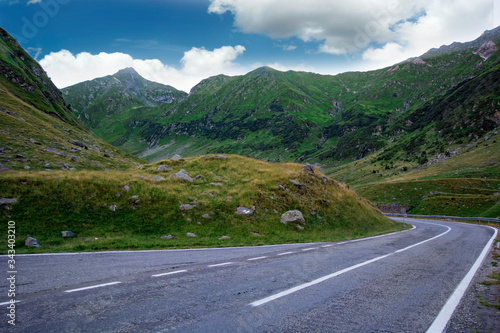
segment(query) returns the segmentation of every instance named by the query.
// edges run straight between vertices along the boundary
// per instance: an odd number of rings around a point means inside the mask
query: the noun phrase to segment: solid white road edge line
[[[443,225],[435,224],[447,228],[446,231],[438,235],[410,246],[376,258],[354,265],[333,273],[295,287],[270,296],[257,301],[253,302],[248,305],[255,307],[262,305],[280,298],[291,294],[301,290],[315,285],[348,272],[383,259],[397,253],[403,252],[416,246],[421,245],[428,242],[443,236],[452,230],[451,228]]]
[[[494,230],[494,234],[486,245],[474,264],[464,278],[457,287],[443,307],[440,312],[426,332],[429,333],[440,333],[444,331],[456,308],[460,302],[478,270],[481,266],[491,247],[498,234],[498,230],[496,228],[488,227]]]
[[[176,271],[164,273],[152,275],[152,277],[157,277],[170,275],[182,273],[187,272],[187,270],[178,270],[180,271]]]
[[[113,285],[119,284],[122,282],[116,281],[118,282],[114,282],[103,284],[86,287],[76,289],[68,290],[64,291],[64,292],[69,293],[86,290],[91,289],[108,286]]]
[[[22,301],[19,300],[16,300],[13,302],[8,301],[10,302],[4,302],[0,303],[0,306],[7,305],[14,303],[18,303]]]

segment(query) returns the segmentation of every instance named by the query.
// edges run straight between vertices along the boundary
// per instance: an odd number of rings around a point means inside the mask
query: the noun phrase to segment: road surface
[[[496,230],[489,227],[458,223],[405,219],[415,227],[408,231],[348,242],[303,244],[213,249],[87,253],[48,255],[17,255],[15,326],[8,323],[9,281],[4,277],[0,283],[1,322],[0,331],[17,332],[427,332],[442,332],[474,274],[491,246]],[[7,256],[0,256],[0,266],[7,277]]]

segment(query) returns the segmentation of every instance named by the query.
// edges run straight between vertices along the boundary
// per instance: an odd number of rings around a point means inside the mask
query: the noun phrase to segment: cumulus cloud
[[[359,53],[366,60],[381,61],[385,58],[388,63],[401,60],[405,57],[418,55],[433,47],[457,41],[465,41],[474,39],[485,30],[493,28],[493,0],[476,0],[472,6],[470,0],[417,0],[413,1],[391,0],[307,0],[212,0],[207,12],[217,14],[231,13],[234,17],[234,25],[240,32],[261,34],[276,39],[296,37],[305,42],[316,42],[320,44],[317,52],[337,55]]]
[[[221,74],[234,75],[243,74],[247,69],[237,65],[234,61],[237,57],[245,52],[245,48],[240,45],[234,46],[224,46],[210,51],[203,48],[194,48],[184,53],[184,57],[180,61],[180,69],[164,64],[158,59],[143,60],[134,58],[127,54],[121,53],[106,53],[92,54],[84,52],[75,55],[66,49],[46,55],[40,62],[43,67],[56,85],[61,88],[98,77],[114,74],[121,69],[132,66],[140,75],[149,80],[170,85],[181,90],[188,91],[201,80],[209,76]]]

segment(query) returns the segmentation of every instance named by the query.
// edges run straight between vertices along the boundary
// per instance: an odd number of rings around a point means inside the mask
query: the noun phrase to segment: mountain
[[[124,115],[120,124],[123,129],[117,132],[115,127],[95,127],[101,137],[130,152],[150,160],[156,160],[177,154],[190,155],[219,152],[234,153],[274,161],[307,161],[331,164],[356,160],[382,150],[393,151],[396,143],[399,151],[405,152],[404,157],[417,163],[429,158],[429,149],[447,150],[449,142],[459,139],[465,144],[480,137],[498,125],[496,104],[498,81],[496,75],[499,56],[500,28],[486,32],[476,40],[468,43],[458,43],[431,50],[425,54],[390,67],[368,72],[350,72],[333,76],[291,71],[281,72],[268,67],[259,68],[245,75],[232,77],[221,75],[205,79],[192,89],[188,97],[176,103],[168,103],[133,112],[133,122],[129,111],[111,107],[105,113],[107,117],[120,121],[113,113]],[[464,99],[473,110],[459,107]],[[486,90],[477,88],[485,86]]]
[[[116,249],[189,248],[203,246],[231,246],[340,240],[406,229],[405,225],[388,220],[370,203],[345,186],[327,177],[317,169],[293,163],[274,164],[236,155],[206,155],[149,164],[114,147],[98,138],[71,113],[70,107],[42,69],[6,31],[0,29],[0,194],[0,224],[7,225],[8,221],[16,221],[15,237],[0,237],[0,246],[4,254],[15,246],[16,253],[73,252]],[[144,81],[133,71],[128,69],[118,73],[112,80],[120,83],[115,89],[112,83],[103,83],[95,92],[101,99],[122,96],[146,109],[144,105],[171,101],[181,95],[168,95],[164,87]],[[303,218],[293,222],[281,223],[281,215],[292,210],[301,210]],[[27,237],[35,237],[42,248],[34,248],[24,245]],[[62,237],[61,231],[71,231],[72,237]],[[196,233],[196,237],[188,237],[187,233]]]
[[[119,150],[100,139],[81,123],[73,113],[60,92],[54,85],[37,62],[28,55],[25,51],[4,29],[0,28],[0,121],[2,125],[0,129],[0,170],[18,169],[41,170],[127,168],[140,164],[141,160]]]
[[[120,146],[131,133],[131,124],[148,117],[154,117],[154,114],[147,113],[150,108],[158,105],[175,103],[186,98],[187,94],[172,87],[144,79],[132,68],[126,68],[112,75],[77,84],[62,90],[64,98],[71,106],[74,113],[80,120],[104,140],[116,146]]]

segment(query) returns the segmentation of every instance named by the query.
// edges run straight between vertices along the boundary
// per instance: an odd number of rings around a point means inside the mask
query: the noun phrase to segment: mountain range
[[[434,155],[448,151],[455,143],[465,145],[492,130],[500,124],[498,114],[498,72],[500,32],[498,28],[487,32],[474,41],[444,46],[390,67],[368,72],[350,72],[332,76],[303,72],[281,72],[268,67],[259,68],[245,75],[231,77],[220,75],[203,80],[186,95],[170,87],[155,86],[157,93],[168,98],[166,103],[151,107],[158,99],[148,97],[147,83],[132,69],[125,69],[112,76],[94,80],[63,89],[64,98],[73,106],[74,113],[103,139],[124,150],[152,161],[180,154],[185,156],[217,152],[234,153],[272,161],[308,161],[331,165],[359,159],[376,152],[384,151],[386,160],[404,159],[422,165]],[[125,76],[143,84],[126,84]]]

